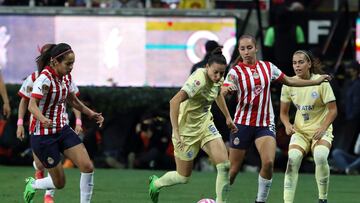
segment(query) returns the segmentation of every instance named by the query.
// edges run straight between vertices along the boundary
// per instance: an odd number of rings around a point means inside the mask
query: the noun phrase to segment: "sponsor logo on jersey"
[[[217,129],[214,125],[211,125],[208,127],[210,132],[214,135],[217,134],[218,130]]]
[[[26,88],[26,92],[29,93],[31,93],[33,88],[31,86],[27,86]]]
[[[49,86],[45,85],[44,84],[41,88],[42,93],[44,94],[48,92],[49,90]]]
[[[191,152],[190,150],[188,153],[187,151],[187,156],[188,158],[192,158],[193,154],[192,150]]]

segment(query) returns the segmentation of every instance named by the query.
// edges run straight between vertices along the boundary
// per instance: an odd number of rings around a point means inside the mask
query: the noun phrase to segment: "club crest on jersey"
[[[194,84],[197,86],[198,86],[202,83],[198,80],[194,80]]]
[[[254,71],[253,74],[254,79],[258,79],[260,77],[257,71]]]
[[[54,163],[54,159],[52,157],[48,157],[47,160],[48,164],[52,165]]]
[[[314,90],[311,94],[311,97],[314,99],[318,98],[319,96],[317,92],[315,91]]]
[[[42,93],[44,94],[48,92],[49,88],[49,86],[45,85],[43,85],[42,88]]]
[[[238,137],[236,137],[233,141],[234,146],[235,145],[239,145],[240,143],[240,141]]]

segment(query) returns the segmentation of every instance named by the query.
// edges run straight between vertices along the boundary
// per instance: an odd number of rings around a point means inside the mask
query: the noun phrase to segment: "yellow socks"
[[[288,152],[288,159],[287,168],[285,173],[284,186],[284,203],[292,203],[294,199],[297,184],[298,176],[298,172],[302,161],[303,155],[301,151],[297,149],[290,149]]]
[[[329,173],[330,175],[329,167],[327,159],[329,154],[329,150],[330,149],[325,146],[321,145],[317,145],[314,150],[314,160],[316,165],[315,172],[316,181],[318,186],[319,195],[319,199],[327,199],[328,190],[329,182]]]
[[[217,195],[216,202],[219,203],[226,203],[229,191],[230,191],[230,184],[229,173],[230,163],[229,161],[225,161],[227,162],[220,163],[216,165],[217,170],[216,189],[216,197]]]
[[[154,182],[155,187],[159,189],[163,187],[170,186],[178,184],[184,184],[189,182],[190,177],[186,177],[179,174],[175,171],[170,171],[172,172],[168,172]]]

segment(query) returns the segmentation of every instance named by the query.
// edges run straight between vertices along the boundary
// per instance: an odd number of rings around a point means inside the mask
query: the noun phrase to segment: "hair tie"
[[[55,59],[67,53],[72,51],[72,49],[67,49],[69,50],[66,50],[63,52],[52,58]]]
[[[304,54],[307,59],[311,62],[312,62],[312,61],[308,53],[305,52],[307,51],[299,50],[294,53],[300,53]]]

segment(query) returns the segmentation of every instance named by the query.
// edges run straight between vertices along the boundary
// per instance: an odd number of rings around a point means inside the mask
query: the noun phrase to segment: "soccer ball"
[[[207,199],[202,199],[197,202],[198,203],[216,203],[215,200],[206,198]]]

